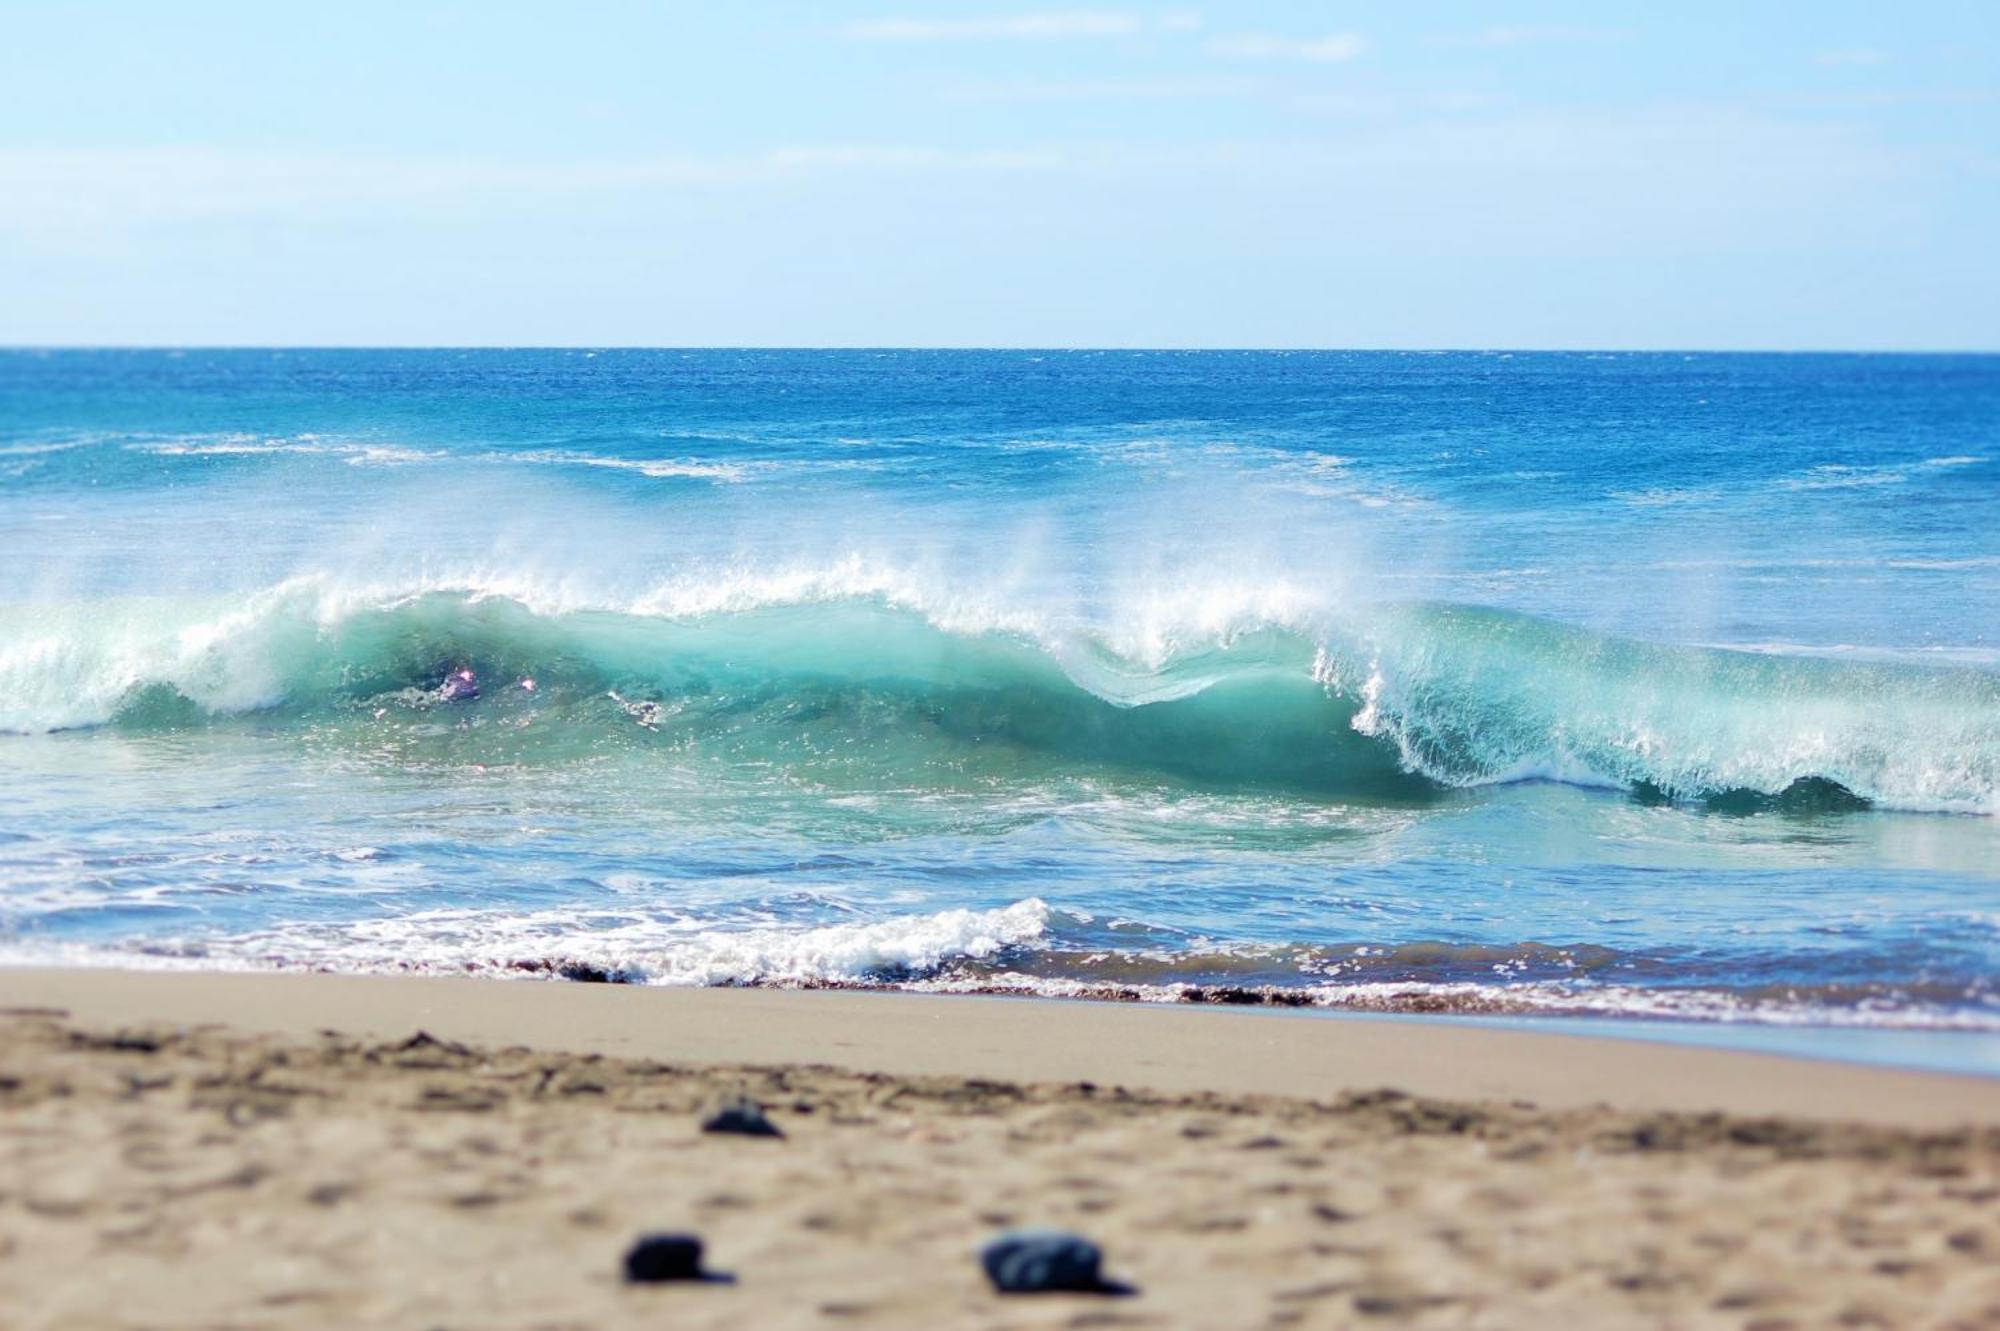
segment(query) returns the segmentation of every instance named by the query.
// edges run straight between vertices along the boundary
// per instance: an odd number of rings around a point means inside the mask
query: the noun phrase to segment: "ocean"
[[[872,986],[1520,1019],[2000,1070],[2000,357],[1674,354],[623,350],[17,351],[0,363],[0,961],[495,974],[554,981]]]

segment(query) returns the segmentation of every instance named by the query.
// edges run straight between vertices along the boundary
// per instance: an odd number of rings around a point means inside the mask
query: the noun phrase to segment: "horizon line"
[[[579,342],[524,343],[204,342],[59,342],[0,342],[0,354],[36,354],[56,352],[253,352],[486,351],[509,352],[563,351],[854,352],[1012,352],[1046,354],[1210,354],[1611,355],[1719,355],[2000,356],[2000,347],[1741,346],[1429,345],[1399,345],[1237,344],[1195,345],[975,343],[914,344],[870,343],[783,344],[779,343]]]

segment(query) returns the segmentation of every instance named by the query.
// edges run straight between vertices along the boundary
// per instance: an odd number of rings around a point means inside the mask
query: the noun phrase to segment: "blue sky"
[[[2000,3],[1304,4],[568,3],[0,3],[0,343],[2000,348]]]

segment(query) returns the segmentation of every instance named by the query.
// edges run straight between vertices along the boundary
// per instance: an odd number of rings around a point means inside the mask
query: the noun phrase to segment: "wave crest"
[[[358,592],[303,578],[231,602],[122,601],[0,610],[0,729],[31,732],[98,725],[179,726],[250,712],[361,724],[484,713],[536,724],[557,753],[657,742],[774,762],[879,764],[885,777],[917,784],[948,770],[1055,774],[1070,764],[1137,769],[1215,785],[1413,800],[1440,789],[1542,778],[1628,789],[1645,799],[1704,800],[1721,809],[1885,807],[1994,813],[2000,800],[2000,677],[1986,671],[1653,645],[1501,611],[1454,605],[1373,606],[1342,615],[1304,614],[1275,592],[1148,627],[1150,649],[1136,654],[1112,635],[959,602],[924,600],[893,580],[851,569],[753,583],[669,587],[623,606],[566,602],[514,588],[464,585]],[[472,669],[488,688],[467,713],[449,712],[436,687],[458,669]]]

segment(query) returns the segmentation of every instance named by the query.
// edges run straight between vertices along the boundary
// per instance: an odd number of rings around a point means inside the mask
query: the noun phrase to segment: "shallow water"
[[[2000,1032],[2000,357],[496,351],[0,353],[0,942],[6,956],[166,964],[497,970],[676,983],[861,983],[1440,1011],[1668,1018],[1725,1029],[1873,1027],[1868,1048],[1936,1064],[1937,1031]],[[449,702],[440,687],[465,669],[479,696]]]

